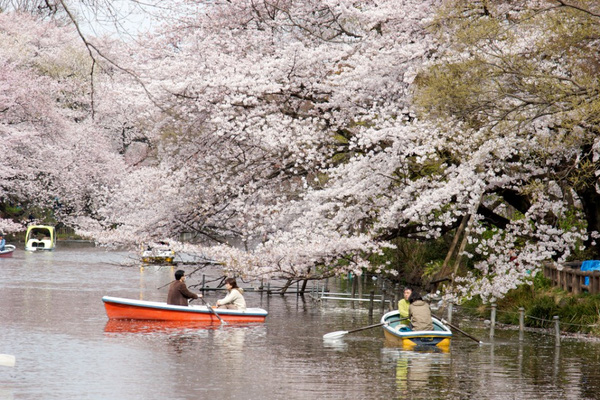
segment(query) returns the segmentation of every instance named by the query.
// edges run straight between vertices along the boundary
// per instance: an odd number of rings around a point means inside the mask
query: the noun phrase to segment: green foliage
[[[415,98],[416,105],[433,116],[450,115],[461,115],[474,114],[481,106],[480,99],[485,91],[482,83],[490,72],[481,68],[480,62],[471,61],[461,63],[438,65],[431,68],[426,72],[421,73],[416,80],[419,89]]]
[[[533,303],[524,311],[526,311],[525,315],[528,317],[525,322],[527,326],[548,328],[552,320],[553,316],[558,315],[559,311],[559,307],[556,303],[555,298],[547,295],[542,296],[533,299]]]
[[[397,276],[391,278],[404,283],[417,284],[422,283],[424,277],[430,277],[440,268],[449,246],[444,237],[433,241],[421,241],[405,238],[397,238],[392,242],[396,245],[396,249],[386,249],[384,259],[390,263],[391,267],[397,272]]]
[[[584,294],[575,296],[559,289],[551,288],[549,280],[545,278],[541,274],[537,274],[533,280],[532,286],[522,285],[518,288],[509,292],[506,297],[497,302],[497,323],[519,325],[519,308],[524,307],[525,326],[539,328],[551,329],[554,325],[554,315],[559,317],[561,331],[600,334],[600,327],[596,326],[600,321],[600,295],[594,295]],[[484,304],[479,297],[464,301],[461,305],[461,309],[468,314],[484,318],[490,318],[490,304]]]
[[[551,288],[552,282],[550,279],[545,277],[543,273],[538,273],[534,276],[533,281],[533,287],[534,291],[546,290]]]
[[[588,332],[592,329],[591,325],[598,323],[600,315],[600,296],[584,296],[578,297],[570,297],[565,299],[564,305],[560,308],[559,315],[561,326],[561,330],[571,332]]]
[[[15,218],[23,215],[24,211],[22,207],[18,205],[14,205],[9,203],[0,203],[0,214],[5,218],[10,218],[14,219]]]

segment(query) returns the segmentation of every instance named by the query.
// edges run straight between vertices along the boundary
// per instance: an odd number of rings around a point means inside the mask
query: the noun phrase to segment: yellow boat
[[[173,264],[175,259],[175,252],[169,248],[165,243],[159,243],[158,246],[151,246],[149,245],[146,249],[142,251],[141,257],[141,261],[146,264]]]
[[[46,225],[32,225],[27,228],[25,240],[25,251],[50,250],[54,250],[56,243],[56,236],[55,227]]]
[[[382,316],[381,320],[386,340],[394,344],[401,345],[405,348],[409,349],[429,347],[438,347],[444,349],[449,348],[452,335],[452,331],[441,321],[433,316],[432,319],[434,329],[430,331],[414,331],[400,323],[399,311],[395,310],[387,313]]]

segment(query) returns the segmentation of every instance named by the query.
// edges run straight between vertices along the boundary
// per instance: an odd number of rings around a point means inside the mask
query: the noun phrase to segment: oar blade
[[[347,331],[334,331],[336,332],[331,332],[323,335],[323,339],[332,339],[339,338],[344,336],[349,332]]]
[[[16,357],[13,355],[4,354],[0,354],[0,366],[14,367],[16,361]]]

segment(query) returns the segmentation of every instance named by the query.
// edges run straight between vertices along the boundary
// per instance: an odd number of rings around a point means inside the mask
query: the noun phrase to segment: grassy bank
[[[522,286],[508,293],[506,297],[497,302],[496,319],[497,323],[519,325],[519,308],[523,306],[525,313],[525,327],[548,328],[553,326],[553,316],[559,316],[561,331],[566,332],[577,332],[600,336],[600,295],[590,295],[586,293],[579,295],[574,295],[562,290],[551,287],[549,281],[538,274],[533,285]],[[461,306],[461,310],[470,315],[490,319],[491,308],[490,304],[483,304],[479,297],[465,302]]]

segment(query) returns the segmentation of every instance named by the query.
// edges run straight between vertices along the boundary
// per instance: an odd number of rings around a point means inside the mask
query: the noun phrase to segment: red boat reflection
[[[222,325],[218,322],[204,321],[167,321],[145,320],[111,320],[106,323],[104,331],[107,333],[152,333],[161,332],[165,333],[198,330],[204,330],[221,329],[229,327],[236,327],[254,325],[246,323],[229,323],[226,325]]]

